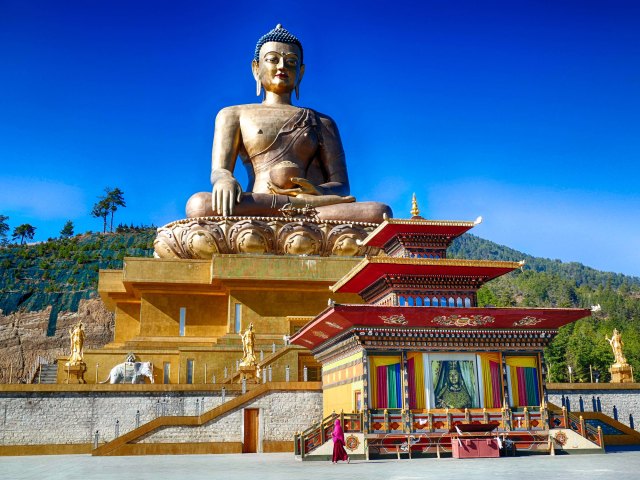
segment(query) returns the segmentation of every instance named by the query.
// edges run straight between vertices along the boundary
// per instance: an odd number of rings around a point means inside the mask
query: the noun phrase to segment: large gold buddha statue
[[[215,216],[282,216],[282,208],[302,209],[312,207],[319,220],[380,223],[384,215],[391,216],[390,207],[377,202],[356,202],[350,191],[344,152],[336,124],[327,116],[307,108],[292,106],[292,93],[299,95],[299,87],[305,71],[302,45],[297,38],[279,25],[258,40],[252,65],[258,95],[263,97],[262,103],[233,106],[222,109],[216,117],[212,156],[212,169],[211,180],[214,191],[197,193],[188,200],[186,210],[188,218]],[[248,191],[244,191],[233,174],[238,155],[242,160],[249,177]]]

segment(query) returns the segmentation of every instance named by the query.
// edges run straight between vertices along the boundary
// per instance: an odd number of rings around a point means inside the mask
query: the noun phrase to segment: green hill
[[[636,371],[640,371],[640,278],[595,270],[578,263],[565,263],[555,260],[534,257],[466,233],[456,240],[448,251],[451,258],[502,260],[525,260],[526,264],[523,268],[490,282],[478,292],[479,305],[534,307],[575,307],[588,308],[599,303],[603,309],[592,316],[563,328],[545,354],[550,371],[548,381],[568,381],[568,364],[573,367],[574,379],[590,381],[590,366],[601,373],[601,381],[608,381],[608,367],[613,361],[613,355],[605,336],[611,336],[614,327],[623,333],[624,353]],[[47,334],[54,335],[58,311],[77,311],[79,300],[96,296],[98,269],[121,268],[124,256],[152,257],[155,228],[141,228],[113,234],[94,234],[77,236],[70,239],[51,240],[40,244],[0,248],[0,309],[7,315],[18,310],[39,311],[52,305]]]

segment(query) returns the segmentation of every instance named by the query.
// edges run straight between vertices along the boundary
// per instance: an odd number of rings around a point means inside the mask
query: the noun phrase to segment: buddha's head
[[[260,38],[257,43],[252,64],[252,71],[257,83],[257,93],[260,94],[260,86],[268,92],[279,94],[287,94],[298,88],[304,73],[303,54],[302,45],[298,39],[279,24],[275,28]]]

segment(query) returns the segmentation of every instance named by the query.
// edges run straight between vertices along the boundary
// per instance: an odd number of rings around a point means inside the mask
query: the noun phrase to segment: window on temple
[[[165,384],[169,384],[170,382],[170,366],[171,366],[170,362],[164,362],[163,367],[163,383]]]
[[[234,322],[234,332],[236,333],[240,333],[241,329],[242,309],[242,304],[238,303],[235,303]]]
[[[193,383],[194,369],[194,360],[192,359],[187,359],[187,370],[186,377],[187,375],[186,382],[187,384],[191,384]]]
[[[179,336],[184,336],[185,334],[186,318],[186,307],[181,307],[179,313]]]

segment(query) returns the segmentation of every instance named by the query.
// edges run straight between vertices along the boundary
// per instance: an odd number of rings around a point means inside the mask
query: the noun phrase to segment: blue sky
[[[307,66],[299,103],[333,116],[339,127],[347,155],[353,194],[359,199],[389,202],[397,218],[409,216],[411,193],[416,192],[423,216],[434,219],[485,220],[473,233],[536,256],[576,261],[604,270],[640,276],[640,189],[638,182],[640,147],[640,2],[541,1],[299,2],[118,2],[48,2],[0,0],[0,214],[8,215],[11,228],[26,221],[37,227],[36,241],[57,235],[67,218],[73,220],[78,232],[101,230],[101,221],[90,217],[89,210],[107,185],[123,189],[128,207],[116,214],[115,222],[161,225],[184,216],[183,205],[192,192],[209,190],[210,153],[215,113],[226,105],[256,102],[250,67],[254,45],[259,37],[280,22],[303,41]]]

